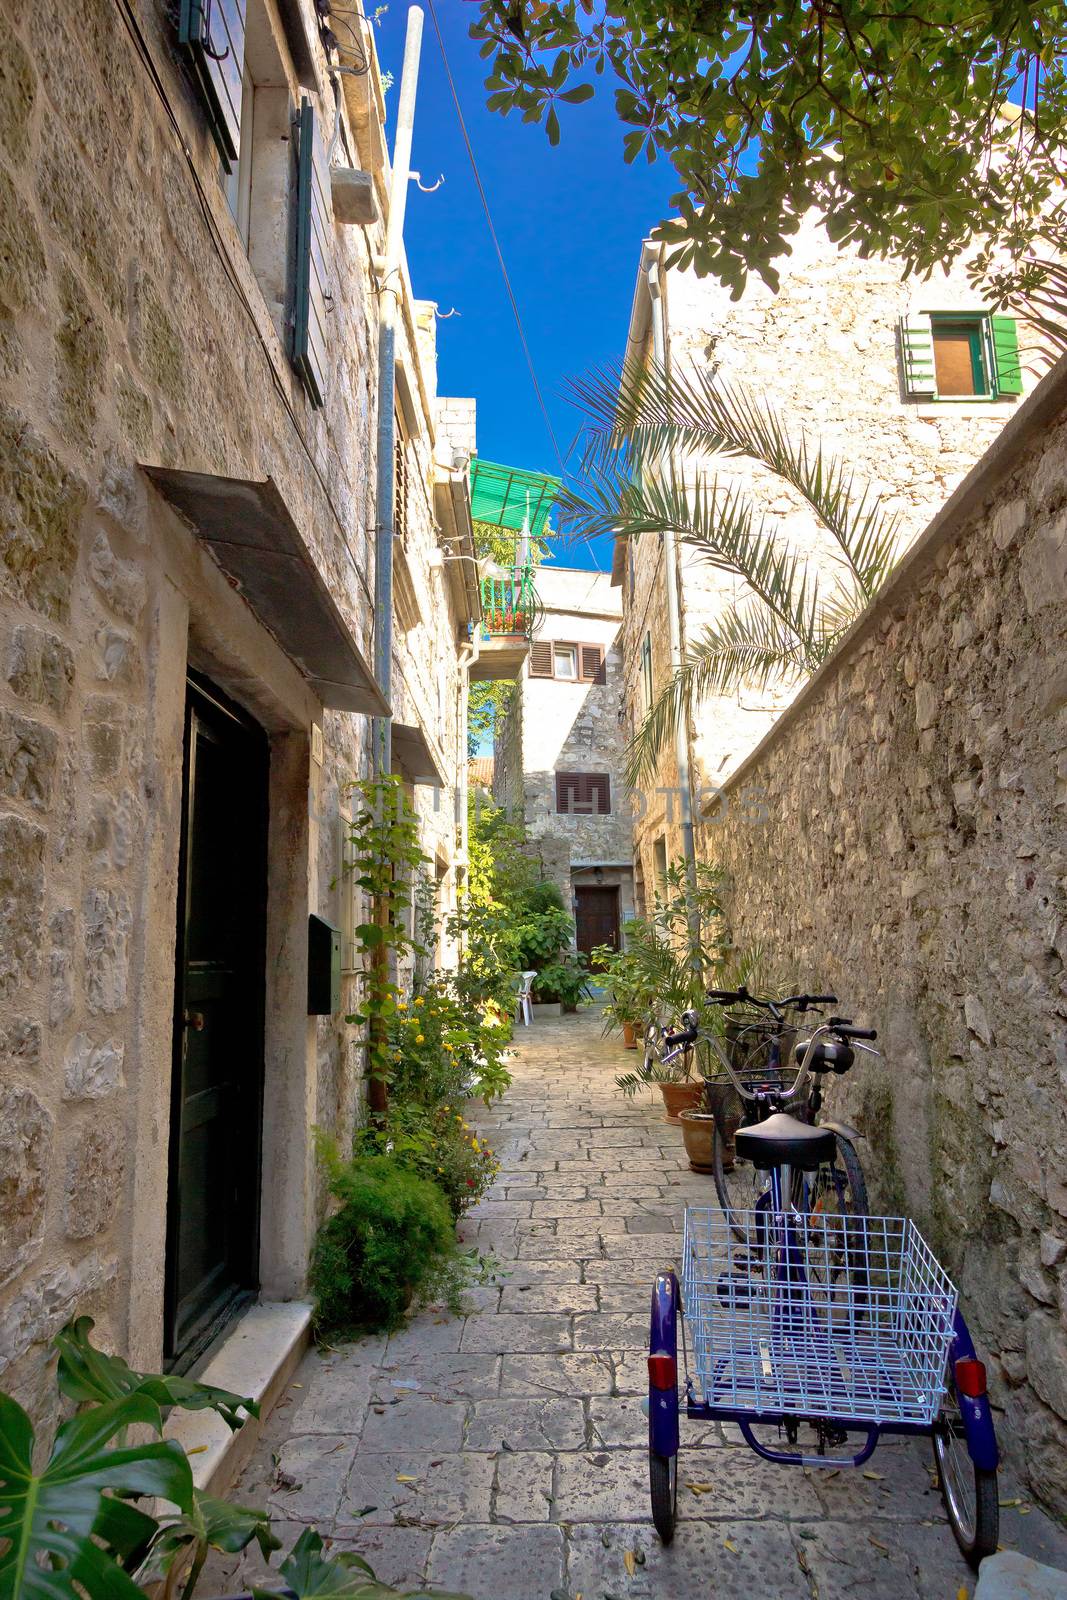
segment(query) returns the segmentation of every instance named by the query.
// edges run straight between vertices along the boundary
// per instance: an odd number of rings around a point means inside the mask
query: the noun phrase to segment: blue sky
[[[593,102],[561,109],[563,141],[552,149],[541,127],[485,110],[485,64],[466,32],[474,7],[465,0],[436,0],[448,55],[489,203],[559,447],[566,457],[581,419],[562,394],[565,377],[619,357],[623,351],[642,238],[667,210],[675,176],[667,163],[625,165],[611,86],[602,79]],[[479,453],[490,459],[537,470],[558,471],[550,439],[536,400],[452,103],[431,18],[427,12],[415,120],[412,164],[429,184],[444,172],[445,184],[430,196],[412,186],[406,221],[406,243],[414,292],[460,314],[438,324],[441,393],[477,397]],[[397,78],[386,99],[391,118],[396,102],[408,6],[393,0],[376,29],[382,66]],[[578,545],[559,551],[566,565],[607,567],[611,553]]]

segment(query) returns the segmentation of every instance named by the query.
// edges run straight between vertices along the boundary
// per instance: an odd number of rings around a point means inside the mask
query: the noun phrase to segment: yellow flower
[[[425,1038],[422,1033],[418,1033],[415,1038],[415,1042],[418,1046],[425,1042]]]
[[[422,1007],[424,1004],[424,1000],[421,996],[414,999],[414,1005],[417,1007]]]
[[[475,1136],[471,1141],[471,1146],[474,1151],[479,1151],[479,1144],[478,1140]]]
[[[407,1002],[403,999],[397,1000],[397,1009],[402,1011],[407,1009]]]

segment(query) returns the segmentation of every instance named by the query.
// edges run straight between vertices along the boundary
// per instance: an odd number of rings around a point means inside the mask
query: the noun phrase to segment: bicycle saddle
[[[836,1139],[833,1130],[805,1123],[787,1113],[779,1112],[761,1122],[738,1129],[735,1135],[735,1148],[737,1156],[751,1161],[757,1169],[765,1170],[784,1165],[807,1171],[814,1170],[824,1162],[832,1161],[836,1150]]]

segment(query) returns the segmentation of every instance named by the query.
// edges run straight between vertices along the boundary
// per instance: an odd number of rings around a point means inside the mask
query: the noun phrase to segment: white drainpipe
[[[393,583],[395,404],[395,323],[401,292],[400,264],[409,180],[414,111],[423,25],[423,10],[413,5],[409,10],[390,183],[389,204],[384,253],[376,265],[379,275],[379,307],[375,589],[375,676],[385,699],[391,700]],[[374,769],[379,772],[391,771],[391,718],[376,718],[373,725]]]

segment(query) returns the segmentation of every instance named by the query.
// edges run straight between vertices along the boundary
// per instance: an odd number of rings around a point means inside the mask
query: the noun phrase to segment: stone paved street
[[[926,1441],[883,1445],[864,1472],[810,1472],[765,1465],[724,1428],[683,1425],[678,1532],[672,1548],[663,1550],[649,1522],[644,1420],[641,1411],[649,1286],[656,1269],[674,1259],[685,1202],[715,1203],[712,1185],[688,1170],[678,1130],[664,1121],[659,1099],[630,1105],[614,1089],[612,1076],[632,1059],[600,1036],[596,1012],[519,1029],[515,1084],[503,1102],[477,1119],[497,1148],[503,1165],[494,1189],[464,1223],[464,1236],[501,1260],[501,1285],[475,1290],[466,1319],[423,1313],[401,1332],[332,1351],[312,1351],[270,1422],[236,1493],[247,1504],[268,1502],[294,1535],[305,1521],[368,1558],[382,1579],[406,1585],[423,1580],[486,1600],[650,1600],[695,1600],[718,1594],[779,1600],[949,1600],[974,1588],[943,1518]],[[1003,1543],[1067,1569],[1067,1536],[1004,1486]],[[261,1572],[250,1560],[215,1564],[208,1592],[234,1592]]]

